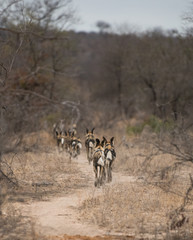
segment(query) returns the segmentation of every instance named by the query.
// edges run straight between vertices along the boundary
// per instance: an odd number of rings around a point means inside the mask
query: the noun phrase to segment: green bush
[[[153,115],[151,116],[143,122],[137,125],[133,126],[129,125],[126,130],[128,135],[136,135],[141,134],[141,133],[146,125],[151,127],[149,128],[151,128],[153,132],[158,133],[162,130],[162,129],[167,131],[171,130],[174,126],[174,124],[173,120],[168,120],[166,121],[159,118]]]
[[[144,127],[144,125],[142,124],[141,124],[134,126],[129,126],[131,125],[127,126],[127,134],[130,135],[137,135],[141,133]]]

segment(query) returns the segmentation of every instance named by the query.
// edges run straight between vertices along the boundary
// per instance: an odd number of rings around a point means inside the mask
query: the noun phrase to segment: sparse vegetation
[[[84,197],[78,200],[76,207],[80,212],[76,220],[80,218],[83,223],[95,224],[99,229],[105,229],[109,236],[100,237],[63,235],[60,239],[121,239],[120,236],[126,239],[161,239],[172,240],[193,238],[193,149],[193,115],[192,111],[193,97],[192,65],[193,53],[191,28],[182,36],[175,31],[166,33],[155,30],[141,34],[112,32],[111,25],[102,21],[97,22],[99,33],[78,33],[67,30],[67,26],[76,20],[76,15],[69,0],[39,1],[0,1],[2,8],[0,12],[0,179],[0,236],[1,240],[14,239],[31,239],[35,240],[56,239],[37,233],[36,224],[30,215],[25,215],[18,206],[30,202],[48,201],[54,197],[74,196],[81,193]],[[85,149],[81,150],[81,160],[70,160],[65,151],[58,152],[52,132],[53,123],[62,119],[65,123],[66,131],[73,125],[77,126],[78,137],[84,142],[86,128],[95,129],[96,137],[115,137],[116,160],[113,164],[113,182],[102,187],[95,194],[93,184],[92,173],[86,160]],[[70,217],[65,213],[59,217]],[[89,188],[92,194],[87,196]],[[58,16],[58,8],[61,12]]]

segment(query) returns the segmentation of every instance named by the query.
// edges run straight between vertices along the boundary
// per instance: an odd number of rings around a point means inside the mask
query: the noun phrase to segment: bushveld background
[[[71,5],[71,1],[40,1],[24,3],[17,1],[1,1],[0,22],[0,212],[0,239],[44,239],[37,236],[31,218],[23,217],[10,203],[37,201],[53,195],[69,194],[78,188],[84,188],[87,183],[74,162],[71,163],[56,151],[52,131],[53,124],[63,118],[67,129],[77,123],[77,131],[83,142],[86,128],[95,128],[97,136],[115,136],[115,144],[118,158],[114,165],[114,172],[120,172],[134,177],[136,181],[129,183],[122,183],[104,188],[102,195],[97,197],[90,197],[82,203],[80,209],[82,221],[88,221],[104,227],[122,232],[126,236],[134,232],[138,239],[193,239],[193,170],[193,67],[193,37],[191,27],[182,35],[175,30],[164,32],[160,29],[142,33],[129,32],[121,27],[114,32],[109,25],[102,22],[98,25],[98,32],[75,32],[66,30],[69,24],[76,21],[76,14]],[[64,14],[57,15],[57,9],[65,2]],[[9,206],[4,214],[4,205]],[[192,16],[185,16],[191,22]]]

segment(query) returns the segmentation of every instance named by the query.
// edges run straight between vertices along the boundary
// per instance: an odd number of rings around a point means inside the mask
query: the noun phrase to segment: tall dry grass
[[[43,237],[36,234],[33,225],[33,221],[26,216],[25,218],[22,213],[17,211],[17,202],[27,203],[29,201],[47,200],[54,195],[54,196],[59,195],[69,194],[78,188],[84,187],[85,185],[84,177],[77,168],[77,164],[69,159],[69,156],[64,152],[59,152],[55,142],[53,141],[52,136],[45,132],[41,132],[37,133],[33,133],[26,136],[22,139],[22,142],[14,152],[9,153],[2,155],[1,169],[9,178],[17,183],[17,185],[6,183],[6,184],[1,181],[0,194],[0,202],[2,214],[0,216],[0,240],[17,239],[21,240],[26,239],[43,239]]]
[[[83,220],[97,224],[101,227],[105,227],[110,232],[119,232],[128,235],[132,235],[140,239],[190,239],[193,235],[193,194],[190,192],[187,203],[182,212],[181,211],[187,191],[191,184],[189,176],[193,171],[192,163],[185,163],[178,165],[178,159],[172,154],[160,152],[154,145],[155,135],[150,133],[135,137],[130,137],[126,136],[122,139],[119,135],[119,143],[117,149],[117,157],[113,167],[113,172],[122,172],[122,174],[136,177],[137,181],[133,181],[105,186],[101,196],[92,196],[83,203],[80,209]],[[179,226],[174,229],[170,229],[175,219],[176,223],[179,219]],[[184,215],[185,221],[180,225],[180,220]],[[176,218],[173,217],[177,213]]]

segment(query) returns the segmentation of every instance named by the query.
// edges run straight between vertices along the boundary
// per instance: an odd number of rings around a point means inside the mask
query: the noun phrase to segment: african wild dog
[[[70,156],[74,158],[76,158],[79,154],[80,156],[81,148],[82,150],[82,145],[81,141],[79,137],[74,136],[74,133],[72,133],[71,136],[70,151]]]
[[[110,141],[107,141],[105,137],[103,137],[104,144],[104,148],[105,164],[105,174],[107,178],[107,182],[108,182],[112,181],[112,165],[116,157],[116,153],[114,147],[114,137],[111,138]]]
[[[86,131],[86,136],[85,145],[86,149],[87,157],[89,164],[91,163],[93,155],[93,153],[95,145],[95,140],[94,133],[93,133],[95,128],[93,128],[90,132],[87,128]]]
[[[103,146],[104,144],[104,139],[101,143],[97,137],[96,142],[96,146],[94,150],[93,157],[93,168],[95,175],[95,183],[94,183],[96,187],[100,187],[98,186],[102,185],[104,178],[104,169],[105,165],[104,150]]]
[[[56,138],[57,145],[59,150],[61,149],[63,150],[65,138],[64,136],[65,132],[65,127],[64,120],[60,120],[59,122],[54,124],[53,127],[53,135],[55,140]]]
[[[71,137],[72,133],[71,130],[67,130],[69,131],[65,131],[65,133],[64,146],[67,153],[70,153],[71,145]]]
[[[73,124],[71,130],[71,131],[75,136],[77,133],[77,128],[76,124]]]

